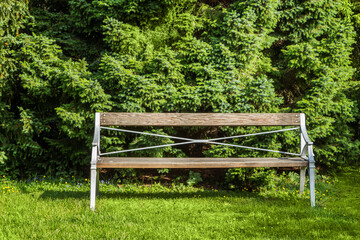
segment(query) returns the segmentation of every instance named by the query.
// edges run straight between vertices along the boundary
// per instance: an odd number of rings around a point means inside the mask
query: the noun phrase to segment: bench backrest
[[[126,113],[106,112],[104,113],[100,113],[100,125],[103,126],[300,126],[300,113]]]

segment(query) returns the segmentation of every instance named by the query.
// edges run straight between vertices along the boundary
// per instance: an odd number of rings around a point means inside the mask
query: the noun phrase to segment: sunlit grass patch
[[[89,210],[89,194],[90,188],[88,179],[78,179],[72,176],[59,179],[41,176],[24,182],[11,181],[5,177],[0,180],[0,188],[10,189],[10,193],[0,194],[0,218],[2,219],[0,227],[0,239],[85,239],[123,239],[270,239],[355,239],[359,234],[359,211],[356,203],[359,187],[351,186],[351,182],[358,181],[360,176],[353,176],[349,184],[347,177],[334,181],[325,177],[317,177],[317,196],[323,196],[323,200],[318,199],[317,207],[311,208],[306,192],[302,197],[298,193],[298,185],[294,184],[296,177],[292,180],[285,176],[275,176],[274,184],[254,191],[235,191],[190,187],[183,184],[174,184],[170,186],[164,186],[158,183],[150,185],[132,184],[115,185],[108,181],[100,182],[100,195],[96,203],[96,212]]]

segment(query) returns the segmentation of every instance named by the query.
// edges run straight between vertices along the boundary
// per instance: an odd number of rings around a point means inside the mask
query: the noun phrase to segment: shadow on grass
[[[300,200],[295,198],[291,199],[286,199],[279,197],[267,196],[265,197],[255,192],[246,192],[224,191],[215,192],[210,190],[208,191],[181,192],[124,192],[119,191],[117,192],[100,192],[98,198],[99,200],[104,199],[176,199],[213,198],[217,198],[226,200],[233,199],[252,199],[263,202],[271,202],[272,205],[292,205]],[[48,190],[43,192],[40,198],[45,199],[83,199],[85,200],[90,199],[90,191],[73,191],[75,190],[67,191]]]
[[[71,198],[76,199],[84,199],[89,198],[89,191],[75,191],[57,190],[45,190],[40,196],[40,198],[45,199],[67,199]]]

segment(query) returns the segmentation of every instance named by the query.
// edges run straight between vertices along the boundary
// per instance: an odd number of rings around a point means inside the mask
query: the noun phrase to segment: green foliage
[[[352,65],[356,70],[353,76],[350,88],[347,92],[347,96],[351,99],[355,101],[358,107],[360,104],[360,87],[359,76],[360,70],[359,72],[360,66],[360,34],[360,2],[357,0],[347,0],[344,4],[343,11],[342,11],[345,18],[351,20],[355,28],[356,34],[356,43],[353,45],[354,49],[351,58]],[[351,125],[355,132],[354,137],[356,139],[360,139],[360,115],[358,110],[355,123]],[[357,160],[351,162],[355,165],[358,165],[360,162],[357,158],[353,158]]]
[[[189,177],[187,181],[186,180],[187,185],[191,187],[203,181],[202,177],[201,179],[201,174],[197,172],[189,171]]]
[[[136,148],[140,148],[144,147],[162,145],[172,144],[175,142],[170,139],[151,136],[146,135],[143,135],[136,137],[130,142],[129,147],[131,149]],[[139,156],[154,157],[158,158],[165,157],[176,157],[174,156],[184,157],[184,154],[178,149],[173,149],[170,147],[165,147],[161,148],[158,148],[146,150],[146,151],[142,153],[136,152],[131,153],[128,155],[135,156]],[[166,133],[161,130],[153,130],[149,133],[164,135],[166,135]],[[150,132],[148,131],[143,131],[146,132]]]
[[[304,112],[307,116],[310,135],[316,145],[315,154],[321,165],[329,168],[339,166],[346,162],[357,160],[360,142],[354,138],[354,130],[352,124],[358,114],[358,105],[349,95],[349,91],[354,85],[351,80],[354,70],[351,66],[351,61],[350,57],[355,38],[355,32],[350,22],[345,18],[341,18],[340,13],[343,6],[340,1],[306,1],[295,6],[293,1],[288,1],[282,8],[278,34],[280,43],[275,47],[281,51],[276,64],[281,73],[279,81],[286,89],[286,95],[287,104],[291,104],[296,112]]]
[[[194,39],[184,41],[175,45],[162,42],[162,48],[155,47],[154,33],[150,32],[141,24],[134,25],[133,21],[123,22],[113,19],[106,20],[105,25],[107,30],[105,39],[115,52],[122,55],[106,55],[102,58],[100,81],[108,93],[117,91],[117,95],[113,96],[113,101],[121,104],[119,110],[128,111],[225,112],[269,112],[290,111],[306,113],[311,137],[316,143],[315,151],[318,163],[329,168],[343,165],[347,161],[356,161],[359,150],[359,145],[353,125],[358,115],[357,104],[354,100],[353,88],[358,83],[350,81],[355,69],[351,67],[351,46],[355,41],[355,33],[348,18],[342,17],[347,5],[338,1],[307,1],[299,3],[295,1],[266,1],[262,3],[255,1],[239,1],[233,4],[229,8],[211,7],[205,4],[198,5],[196,12],[197,21]],[[255,143],[255,145],[270,146],[275,149],[287,148],[292,151],[299,151],[293,147],[298,143],[285,137],[295,137],[294,133],[261,139],[264,144]],[[216,146],[204,155],[226,156],[245,155],[238,151]],[[227,129],[228,132],[238,133],[244,131],[240,128],[234,131]],[[254,143],[246,140],[240,143]]]
[[[157,31],[157,29],[170,30],[169,35],[172,35],[177,32],[181,34],[181,29],[189,25],[186,20],[194,18],[191,14],[195,6],[195,0],[176,1],[172,0],[153,0],[147,1],[137,0],[133,1],[93,0],[69,0],[71,14],[76,20],[76,26],[86,32],[90,34],[94,32],[102,32],[103,21],[107,18],[113,18],[145,29],[149,29]]]
[[[274,173],[276,171],[263,168],[240,168],[236,169],[229,169],[229,170],[226,175],[226,181],[230,186],[232,188],[238,188],[240,187],[247,190],[256,190],[260,188],[261,187],[269,185],[270,181],[272,181],[275,176]]]
[[[72,167],[74,172],[88,162],[88,145],[91,141],[92,124],[95,111],[107,109],[108,96],[104,94],[100,85],[90,78],[90,74],[87,70],[87,64],[83,61],[75,62],[71,60],[64,60],[60,58],[61,51],[57,45],[53,44],[54,41],[42,36],[31,36],[22,34],[17,37],[3,37],[0,42],[1,50],[2,80],[3,86],[1,90],[1,102],[3,107],[0,132],[1,150],[5,152],[7,159],[5,163],[8,171],[15,175],[24,175],[36,171],[44,172],[49,171],[60,174]]]
[[[46,2],[33,0],[29,4],[29,8],[34,19],[29,28],[30,31],[38,35],[42,35],[57,41],[56,44],[60,46],[64,55],[73,59],[77,60],[85,58],[88,62],[92,62],[98,59],[100,54],[104,49],[104,45],[101,37],[97,34],[90,35],[84,32],[80,29],[76,27],[77,21],[76,16],[70,12],[70,3],[66,0],[51,0]]]
[[[0,3],[0,37],[7,35],[18,35],[21,28],[25,26],[31,18],[28,9],[28,0],[2,0]]]
[[[359,5],[357,0],[321,0],[317,1],[279,0],[222,1],[168,0],[133,1],[113,0],[67,0],[31,1],[29,10],[25,0],[8,0],[0,2],[0,159],[6,171],[12,171],[14,175],[20,175],[33,171],[48,171],[62,173],[69,170],[80,171],[88,160],[94,111],[151,112],[302,112],[306,113],[310,137],[314,142],[317,165],[325,169],[340,168],[348,163],[355,163],[360,153],[359,68]],[[156,149],[148,152],[148,156],[210,156],[214,157],[253,156],[280,156],[280,154],[271,154],[218,146],[190,146],[189,147]],[[276,128],[256,128],[180,128],[146,129],[146,131],[197,138],[206,138],[257,132]],[[270,136],[240,139],[234,139],[233,143],[298,153],[298,132],[287,132]],[[147,136],[130,136],[120,133],[110,133],[102,138],[102,151],[113,151],[155,144],[168,144],[174,142],[168,139],[157,139]],[[134,156],[147,155],[135,151]],[[23,31],[31,34],[17,35]]]
[[[166,168],[162,168],[164,169],[157,169],[157,172],[160,174],[166,174],[170,172],[170,169]]]
[[[105,25],[105,40],[112,50],[121,54],[137,55],[144,52],[144,50],[148,47],[147,38],[140,30],[139,28],[131,25],[120,22],[115,19],[108,18],[104,21]]]

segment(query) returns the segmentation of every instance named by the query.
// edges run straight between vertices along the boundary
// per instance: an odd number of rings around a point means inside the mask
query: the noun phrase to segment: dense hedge
[[[71,0],[31,1],[29,7],[26,0],[5,0],[0,3],[0,117],[0,159],[2,170],[16,176],[24,176],[46,172],[53,175],[66,173],[87,174],[91,138],[93,129],[93,113],[97,111],[160,112],[306,112],[310,135],[315,144],[315,152],[318,166],[327,169],[335,169],[358,161],[360,152],[359,129],[359,53],[358,46],[359,8],[356,2],[336,0],[299,1],[295,0],[199,1],[147,0],[118,1],[110,0]],[[252,156],[265,154],[214,146],[191,147],[178,149],[165,148],[148,153],[154,156],[204,155],[219,156]],[[287,133],[253,139],[234,140],[240,144],[299,152],[297,133]],[[157,132],[187,136],[210,137],[258,131],[254,128],[206,128],[176,129],[146,129]],[[120,149],[145,145],[156,140],[151,138],[109,134],[104,140],[104,149]],[[162,140],[158,143],[170,143],[170,140]]]

